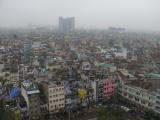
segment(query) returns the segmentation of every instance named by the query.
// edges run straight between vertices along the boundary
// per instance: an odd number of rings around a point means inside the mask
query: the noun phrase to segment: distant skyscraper
[[[75,18],[73,17],[66,17],[68,18],[59,17],[59,30],[64,33],[67,33],[74,30],[75,28]]]

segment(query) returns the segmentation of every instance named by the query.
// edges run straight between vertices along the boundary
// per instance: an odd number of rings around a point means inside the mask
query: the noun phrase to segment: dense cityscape
[[[31,25],[26,29],[1,30],[0,33],[0,120],[151,120],[156,120],[160,119],[160,38],[160,34],[156,33],[138,32],[128,31],[123,28],[109,27],[108,30],[89,30],[75,29],[75,18],[73,17],[63,18],[65,17],[59,17],[59,29],[53,29],[46,27],[35,27]]]

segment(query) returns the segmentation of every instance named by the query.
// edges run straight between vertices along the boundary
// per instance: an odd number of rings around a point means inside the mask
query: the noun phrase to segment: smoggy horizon
[[[12,28],[25,27],[31,24],[39,26],[47,26],[49,25],[58,27],[58,20],[59,16],[68,17],[75,17],[75,22],[76,28],[96,29],[106,29],[111,26],[116,27],[121,27],[132,30],[137,30],[156,31],[160,31],[160,23],[159,25],[160,17],[160,1],[158,0],[118,0],[120,1],[114,0],[58,0],[4,0],[0,0],[0,28]]]

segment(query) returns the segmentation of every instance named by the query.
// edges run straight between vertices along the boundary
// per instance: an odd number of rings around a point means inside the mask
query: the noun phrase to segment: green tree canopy
[[[98,120],[126,120],[127,116],[127,113],[123,110],[122,109],[117,107],[117,108],[108,109],[106,108],[100,108],[98,112]]]

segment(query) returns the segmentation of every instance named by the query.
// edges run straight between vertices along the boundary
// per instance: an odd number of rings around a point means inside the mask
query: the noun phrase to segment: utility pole
[[[69,104],[68,109],[68,120],[71,120],[71,114],[70,116],[71,112],[71,100],[69,98],[69,102],[68,106]]]
[[[70,106],[69,108],[69,120],[70,120]]]

